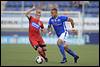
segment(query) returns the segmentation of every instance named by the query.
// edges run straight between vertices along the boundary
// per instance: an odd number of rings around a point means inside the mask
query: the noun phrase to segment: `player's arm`
[[[73,29],[74,27],[74,23],[72,18],[68,18],[68,22],[70,22],[72,27]]]
[[[50,25],[48,25],[47,31],[48,29],[48,34],[51,35],[52,33],[52,26]]]
[[[26,10],[25,17],[26,15],[29,19],[30,18],[30,14],[35,8],[35,6],[32,7],[32,8],[27,11]]]
[[[48,32],[51,32],[52,31],[51,26],[52,25],[48,25],[48,29],[47,27]]]
[[[47,30],[45,29],[43,23],[42,22],[40,23],[41,31],[45,34]]]
[[[78,32],[75,28],[74,26],[74,22],[72,18],[68,18],[68,20],[67,21],[71,23],[72,28],[71,31],[77,34],[78,34]]]
[[[48,33],[49,37],[52,33],[53,29],[52,28],[52,24],[51,19],[50,17],[48,24],[48,29],[47,27]]]

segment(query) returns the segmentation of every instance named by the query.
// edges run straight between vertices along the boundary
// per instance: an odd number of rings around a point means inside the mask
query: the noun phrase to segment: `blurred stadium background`
[[[28,26],[29,26],[27,17],[25,17],[24,13],[29,9],[31,8],[33,4],[38,8],[42,9],[42,15],[41,19],[43,22],[45,27],[47,28],[47,24],[50,17],[50,9],[54,7],[55,7],[59,10],[59,14],[62,15],[69,15],[67,16],[72,17],[75,23],[75,27],[78,29],[79,33],[79,34],[77,37],[76,35],[69,38],[69,43],[70,41],[71,45],[89,45],[87,44],[95,45],[99,45],[99,1],[49,1],[51,2],[47,1],[1,1],[1,45],[2,43],[1,47],[5,45],[12,45],[13,47],[13,43],[14,44],[29,45],[30,43],[28,39]],[[42,34],[43,37],[46,43],[47,44],[51,45],[55,45],[57,40],[57,37],[54,32],[53,35],[49,37],[48,38],[48,34]],[[33,16],[34,12],[34,10],[32,13]],[[68,29],[70,28],[69,26]]]

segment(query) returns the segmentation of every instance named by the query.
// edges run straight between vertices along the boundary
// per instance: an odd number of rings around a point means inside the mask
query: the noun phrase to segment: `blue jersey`
[[[66,31],[64,30],[68,30],[66,28],[65,21],[69,20],[68,19],[68,17],[66,16],[59,16],[55,18],[51,17],[49,21],[49,25],[53,25],[55,31],[58,37],[64,32]]]

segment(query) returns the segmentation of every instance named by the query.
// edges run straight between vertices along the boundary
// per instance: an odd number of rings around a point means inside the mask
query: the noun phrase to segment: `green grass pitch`
[[[38,55],[36,51],[30,46],[32,45],[25,45],[19,44],[21,45],[1,45],[1,66],[99,66],[99,45],[70,45],[69,47],[76,52],[77,52],[77,53],[80,57],[78,61],[79,62],[75,64],[73,63],[74,61],[72,56],[71,56],[67,53],[66,52],[68,62],[64,63],[66,64],[62,64],[58,63],[61,61],[61,55],[57,46],[58,45],[47,45],[47,49],[46,53],[48,57],[48,61],[46,64],[46,62],[42,64],[38,64],[34,62],[35,57]]]

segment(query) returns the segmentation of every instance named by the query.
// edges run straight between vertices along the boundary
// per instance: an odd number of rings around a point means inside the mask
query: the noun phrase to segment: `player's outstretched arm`
[[[29,19],[30,16],[30,13],[33,12],[31,11],[35,9],[35,6],[32,7],[32,8],[27,11],[26,10],[25,17],[26,15]]]

